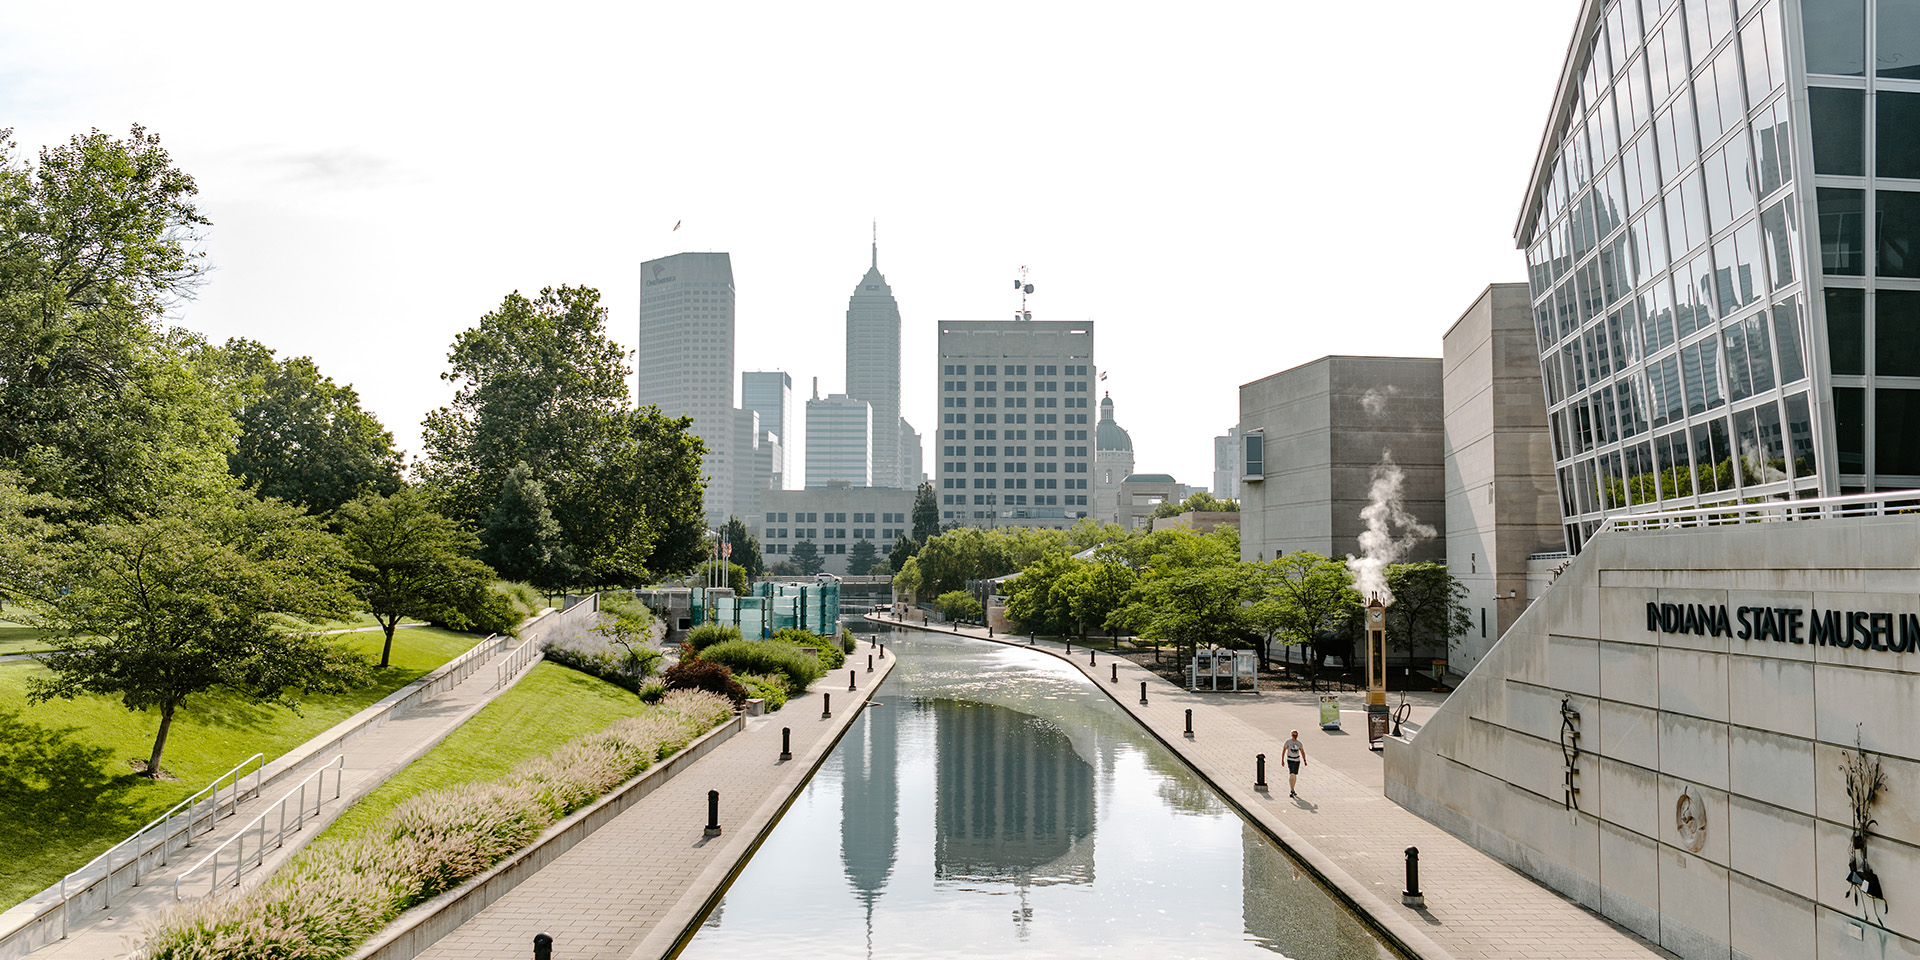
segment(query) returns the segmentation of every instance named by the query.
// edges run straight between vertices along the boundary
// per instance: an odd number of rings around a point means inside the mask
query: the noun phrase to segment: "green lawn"
[[[176,714],[162,765],[177,781],[152,781],[133,774],[129,761],[148,757],[158,723],[157,712],[129,712],[115,698],[93,697],[28,705],[25,680],[44,671],[36,662],[22,661],[0,664],[0,910],[17,903],[79,867],[256,751],[273,759],[467,650],[481,638],[432,628],[414,628],[396,633],[392,668],[379,672],[373,686],[350,693],[306,698],[298,714],[281,707],[262,707],[219,692],[189,698]],[[376,660],[384,637],[378,630],[339,636],[338,641]]]
[[[524,760],[544,754],[569,741],[600,730],[619,718],[637,715],[648,708],[636,695],[581,672],[543,662],[448,738],[348,810],[321,837],[350,837],[358,835],[403,801],[427,790],[499,778]]]

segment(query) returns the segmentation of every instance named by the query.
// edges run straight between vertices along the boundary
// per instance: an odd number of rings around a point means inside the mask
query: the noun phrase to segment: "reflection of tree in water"
[[[869,706],[850,728],[837,749],[843,759],[842,812],[842,855],[844,872],[865,909],[869,952],[871,948],[873,908],[890,876],[897,855],[898,835],[897,731],[899,700],[882,699]]]
[[[1092,766],[1075,751],[1067,735],[1040,718],[1002,707],[956,701],[935,702],[937,753],[935,875],[938,881],[1000,881],[1020,884],[1085,883],[1093,881],[1094,778]]]
[[[1200,816],[1214,816],[1223,813],[1225,809],[1212,789],[1197,777],[1170,752],[1153,745],[1142,750],[1146,765],[1156,774],[1159,781],[1156,790],[1158,796],[1169,808],[1182,813]]]
[[[1250,824],[1242,823],[1243,863],[1242,892],[1244,928],[1250,942],[1284,956],[1312,956],[1356,960],[1397,957],[1382,945],[1359,919],[1330,897],[1315,879]]]

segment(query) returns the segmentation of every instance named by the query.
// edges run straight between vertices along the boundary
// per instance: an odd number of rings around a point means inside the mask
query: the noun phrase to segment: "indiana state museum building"
[[[1515,235],[1527,261],[1569,565],[1497,642],[1432,720],[1410,740],[1389,740],[1385,757],[1388,796],[1593,909],[1686,958],[1920,957],[1920,171],[1920,0],[1588,0],[1582,6]]]

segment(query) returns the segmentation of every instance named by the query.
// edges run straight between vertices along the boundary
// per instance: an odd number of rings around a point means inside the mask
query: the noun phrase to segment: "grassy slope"
[[[591,676],[549,663],[543,663],[436,747],[355,805],[327,830],[322,837],[349,837],[358,835],[403,801],[427,790],[487,780],[501,776],[525,759],[540,756],[571,740],[602,729],[615,720],[641,713],[646,707],[635,695]]]
[[[272,760],[468,649],[481,638],[432,628],[414,628],[396,633],[393,668],[380,672],[374,685],[351,693],[307,697],[298,715],[284,708],[258,706],[219,691],[189,698],[177,713],[162,765],[179,780],[155,782],[133,775],[128,760],[148,757],[159,720],[156,712],[128,712],[117,699],[94,697],[27,705],[25,681],[44,669],[34,662],[0,663],[0,908],[11,905],[57,881],[253,753],[262,752]],[[339,642],[377,660],[383,636],[377,631],[339,636]]]

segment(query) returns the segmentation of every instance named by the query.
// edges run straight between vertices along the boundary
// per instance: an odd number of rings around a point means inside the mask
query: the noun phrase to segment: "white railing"
[[[494,652],[492,648],[499,634],[489,634],[486,639],[452,662],[451,669],[442,677],[443,689],[456,686],[469,676],[478,671],[484,663]]]
[[[263,811],[236,834],[178,876],[173,884],[175,900],[182,898],[181,887],[195,872],[210,864],[207,895],[212,895],[220,888],[223,856],[233,847],[228,886],[237,886],[250,864],[256,868],[262,865],[268,849],[279,849],[289,834],[300,832],[309,817],[317,817],[327,799],[337,799],[342,795],[344,774],[344,754],[339,754],[311,774],[273,806]],[[324,783],[329,771],[335,778],[335,791],[331,797],[325,796]],[[248,839],[254,840],[251,854],[247,851]],[[277,818],[276,825],[269,831],[268,822]],[[293,805],[291,820],[289,816],[289,804]],[[313,798],[309,804],[309,787]]]
[[[1614,515],[1606,519],[1599,532],[1652,530],[1767,522],[1786,522],[1858,517],[1871,517],[1920,512],[1920,489],[1800,500],[1770,500],[1746,503],[1736,503],[1635,514]]]
[[[138,886],[141,874],[148,868],[141,862],[146,853],[158,851],[155,866],[166,865],[172,834],[163,834],[155,845],[150,845],[150,834],[166,829],[176,816],[185,813],[180,832],[185,834],[185,847],[191,847],[197,824],[206,824],[199,832],[206,832],[220,816],[220,791],[222,782],[229,782],[229,813],[236,809],[241,799],[241,786],[247,765],[253,765],[254,783],[246,793],[249,798],[259,795],[265,755],[257,753],[241,762],[128,837],[61,880],[61,903],[69,902],[68,883],[105,860],[103,889],[106,901],[105,905],[110,905],[116,859],[123,865],[133,864],[131,886]],[[199,808],[204,804],[209,808],[203,811]]]
[[[538,638],[530,638],[509,654],[496,669],[496,689],[504,686],[541,656],[542,652]]]

